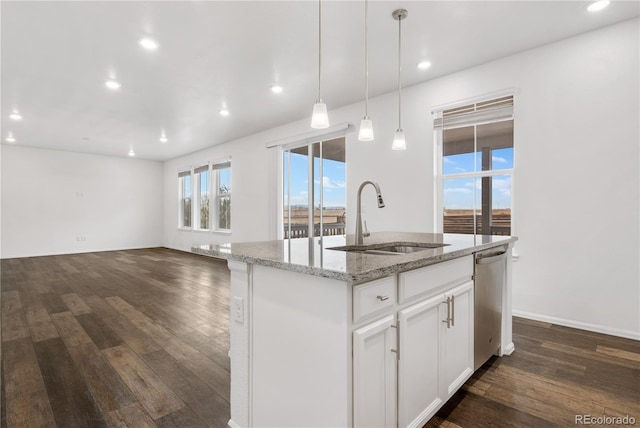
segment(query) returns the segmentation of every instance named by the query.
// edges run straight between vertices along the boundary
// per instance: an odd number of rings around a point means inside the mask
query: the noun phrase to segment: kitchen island
[[[352,235],[220,245],[203,245],[192,249],[194,253],[227,259],[231,274],[230,356],[231,360],[231,419],[228,424],[233,427],[292,426],[299,427],[422,426],[456,391],[474,371],[474,253],[503,245],[507,252],[516,237],[380,232],[367,237],[363,246],[355,246]],[[495,350],[498,355],[509,355],[514,349],[511,336],[511,272],[510,257],[504,259],[504,281],[501,300],[502,326]],[[410,249],[414,251],[393,253],[394,249]]]

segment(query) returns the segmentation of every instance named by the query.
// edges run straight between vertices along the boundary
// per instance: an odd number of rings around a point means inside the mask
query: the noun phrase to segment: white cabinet
[[[397,422],[396,411],[397,355],[396,357],[397,339],[395,331],[395,316],[391,315],[357,330],[353,334],[353,386],[354,408],[354,427],[395,427]]]
[[[399,312],[400,356],[398,370],[398,426],[402,427],[411,426],[422,426],[426,420],[432,416],[442,403],[440,377],[440,343],[443,329],[442,316],[442,307],[443,295],[441,294],[409,307]]]
[[[450,302],[447,307],[450,323],[442,323],[443,331],[441,346],[443,350],[442,358],[443,390],[443,397],[445,401],[458,390],[473,373],[474,359],[473,306],[474,302],[473,293],[473,282],[469,281],[445,293],[445,299]]]
[[[425,300],[400,311],[398,315],[399,323],[399,342],[400,356],[398,370],[398,427],[421,427],[439,408],[473,373],[473,282],[469,281],[464,284]]]

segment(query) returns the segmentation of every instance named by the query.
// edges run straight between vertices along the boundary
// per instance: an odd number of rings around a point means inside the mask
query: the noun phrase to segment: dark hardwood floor
[[[1,260],[2,326],[2,368],[1,427],[61,427],[65,428],[102,426],[125,427],[224,427],[229,419],[229,339],[228,330],[229,274],[225,262],[166,249],[151,249]],[[640,342],[517,318],[513,319],[516,351],[511,357],[494,358],[484,365],[425,427],[534,427],[575,426],[575,415],[634,417],[636,426],[640,426]]]
[[[225,427],[229,419],[229,340],[228,329],[229,275],[225,262],[166,249],[150,249],[3,260],[1,267],[2,313],[2,427],[56,426],[63,428],[94,426],[134,427]]]

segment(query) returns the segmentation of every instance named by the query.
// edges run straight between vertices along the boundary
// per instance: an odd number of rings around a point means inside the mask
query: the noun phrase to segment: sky
[[[476,206],[480,205],[482,180],[471,178],[457,178],[447,179],[446,174],[454,174],[467,173],[481,170],[481,152],[477,152],[474,166],[474,153],[469,153],[447,156],[443,157],[443,172],[445,176],[443,182],[443,208],[448,209],[472,209],[474,202],[474,188],[475,190]],[[493,176],[492,183],[492,204],[494,209],[511,208],[511,175]],[[496,170],[513,168],[513,148],[492,150],[492,169]]]
[[[346,198],[345,194],[346,180],[345,163],[326,159],[323,159],[323,188],[324,208],[331,208],[336,207],[344,208],[346,205]],[[291,153],[291,190],[290,192],[292,205],[308,205],[308,173],[307,156],[295,153]],[[319,168],[319,159],[315,158],[315,168],[314,166],[316,176],[314,180],[316,197],[316,201],[314,205],[318,205],[320,183]],[[287,203],[287,195],[285,190],[285,206]],[[287,162],[285,156],[285,170]],[[285,188],[287,183],[285,174]]]

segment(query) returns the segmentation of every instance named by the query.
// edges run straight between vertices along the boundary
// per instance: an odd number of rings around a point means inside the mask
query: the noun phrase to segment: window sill
[[[190,227],[178,227],[177,229],[180,231],[192,231],[192,228]]]
[[[211,232],[216,234],[225,235],[231,235],[232,233],[232,231],[230,230],[212,230]]]
[[[194,232],[205,233],[207,233],[211,231],[208,229],[199,229],[195,228],[191,230]]]

